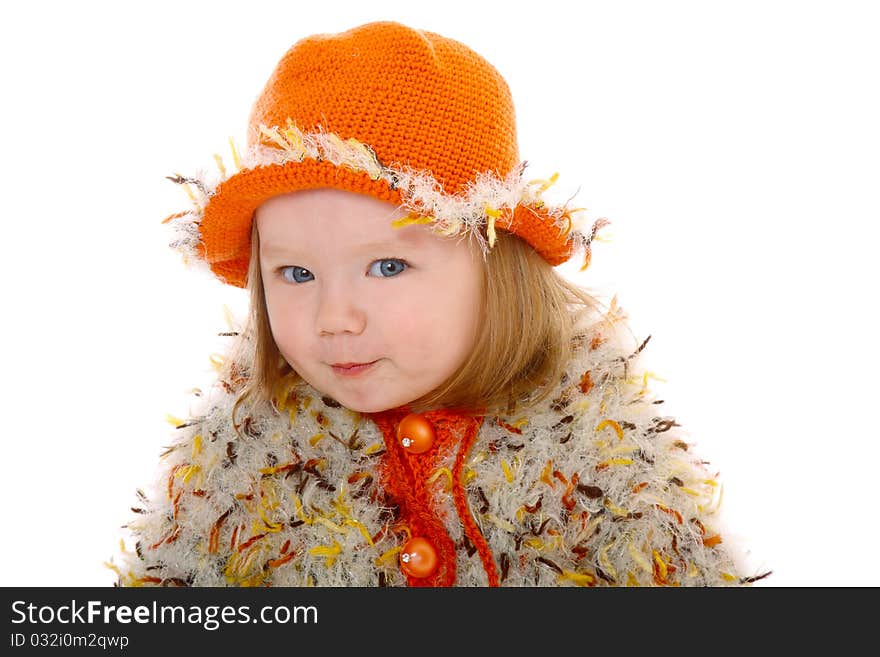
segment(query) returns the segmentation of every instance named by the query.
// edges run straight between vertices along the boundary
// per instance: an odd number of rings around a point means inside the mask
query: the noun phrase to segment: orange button
[[[397,438],[401,445],[409,452],[415,454],[420,454],[430,449],[433,444],[435,437],[434,429],[431,424],[423,415],[414,413],[406,416],[399,424],[397,428]]]
[[[400,567],[405,574],[417,578],[424,578],[430,576],[436,571],[438,564],[438,558],[436,550],[427,539],[420,537],[412,537],[403,547],[400,554]]]

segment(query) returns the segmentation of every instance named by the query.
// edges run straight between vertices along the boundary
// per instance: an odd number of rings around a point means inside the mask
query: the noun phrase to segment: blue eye
[[[369,270],[370,275],[382,277],[392,277],[397,275],[403,271],[410,265],[404,260],[393,258],[376,260],[372,263]],[[314,280],[314,275],[308,270],[302,267],[296,266],[284,266],[278,268],[278,272],[286,282],[295,283],[303,283]]]
[[[314,278],[310,271],[301,267],[295,266],[287,266],[280,268],[281,277],[288,282],[303,283]],[[285,274],[289,271],[293,272],[292,280]]]
[[[399,259],[381,259],[372,263],[369,270],[370,274],[374,274],[383,277],[390,277],[398,275],[408,267],[408,263]],[[379,265],[378,269],[375,265]]]

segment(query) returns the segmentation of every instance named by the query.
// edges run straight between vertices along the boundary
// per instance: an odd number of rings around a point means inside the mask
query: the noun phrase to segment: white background
[[[762,586],[878,586],[877,550],[878,379],[877,263],[880,163],[879,18],[872,2],[570,2],[268,2],[153,2],[4,2],[0,11],[2,222],[2,405],[0,586],[111,585],[116,576],[102,564],[115,554],[138,487],[148,485],[173,430],[164,415],[186,416],[192,387],[206,386],[214,373],[208,357],[222,344],[215,334],[227,329],[223,307],[242,313],[244,294],[187,269],[169,248],[164,216],[188,208],[188,199],[164,176],[213,166],[213,152],[228,158],[227,137],[242,141],[250,106],[285,49],[307,34],[342,31],[371,20],[396,20],[458,39],[488,58],[509,82],[517,107],[521,155],[536,178],[561,173],[555,193],[612,222],[581,281],[607,302],[615,293],[639,336],[652,336],[642,361],[667,382],[651,384],[725,482],[726,520],[748,544],[756,563],[775,572]]]

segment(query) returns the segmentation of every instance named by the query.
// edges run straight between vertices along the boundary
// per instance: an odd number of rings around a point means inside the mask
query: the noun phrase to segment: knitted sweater
[[[304,383],[284,389],[271,403],[235,409],[235,387],[220,379],[204,399],[203,412],[179,426],[173,445],[162,455],[159,479],[151,496],[139,490],[140,506],[127,526],[135,543],[114,561],[119,585],[270,586],[470,586],[743,585],[758,578],[739,571],[740,556],[724,539],[716,521],[720,483],[677,432],[678,422],[660,412],[662,400],[653,399],[638,363],[647,340],[637,345],[621,318],[613,322],[596,323],[579,335],[565,375],[544,402],[504,415],[473,416],[448,409],[422,413],[436,431],[435,447],[422,454],[406,453],[395,438],[396,426],[411,410],[406,406],[378,413],[355,413]],[[398,561],[400,549],[410,536],[426,536],[437,550],[440,565],[432,576],[419,579],[404,574]]]

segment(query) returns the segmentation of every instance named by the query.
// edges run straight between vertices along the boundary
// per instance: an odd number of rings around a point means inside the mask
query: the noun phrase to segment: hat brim
[[[241,171],[220,183],[205,208],[200,226],[201,240],[198,247],[199,254],[208,264],[213,272],[226,283],[245,288],[251,252],[251,232],[254,213],[261,204],[277,195],[303,190],[330,187],[368,195],[399,205],[401,198],[399,191],[392,189],[384,179],[374,180],[365,172],[359,172],[328,162],[307,159],[301,162],[292,161],[281,164],[269,164]]]
[[[303,190],[322,188],[335,188],[368,195],[399,206],[406,205],[400,190],[393,188],[385,178],[374,179],[367,172],[355,170],[329,161],[307,159],[262,165],[240,171],[219,184],[207,202],[199,228],[200,240],[197,248],[199,256],[209,265],[213,273],[225,283],[242,288],[246,287],[251,251],[251,232],[254,213],[261,204],[277,195]],[[526,241],[553,267],[570,259],[576,245],[566,231],[561,232],[546,208],[539,206],[519,205],[512,209],[506,208],[494,222],[494,226],[517,235]]]

